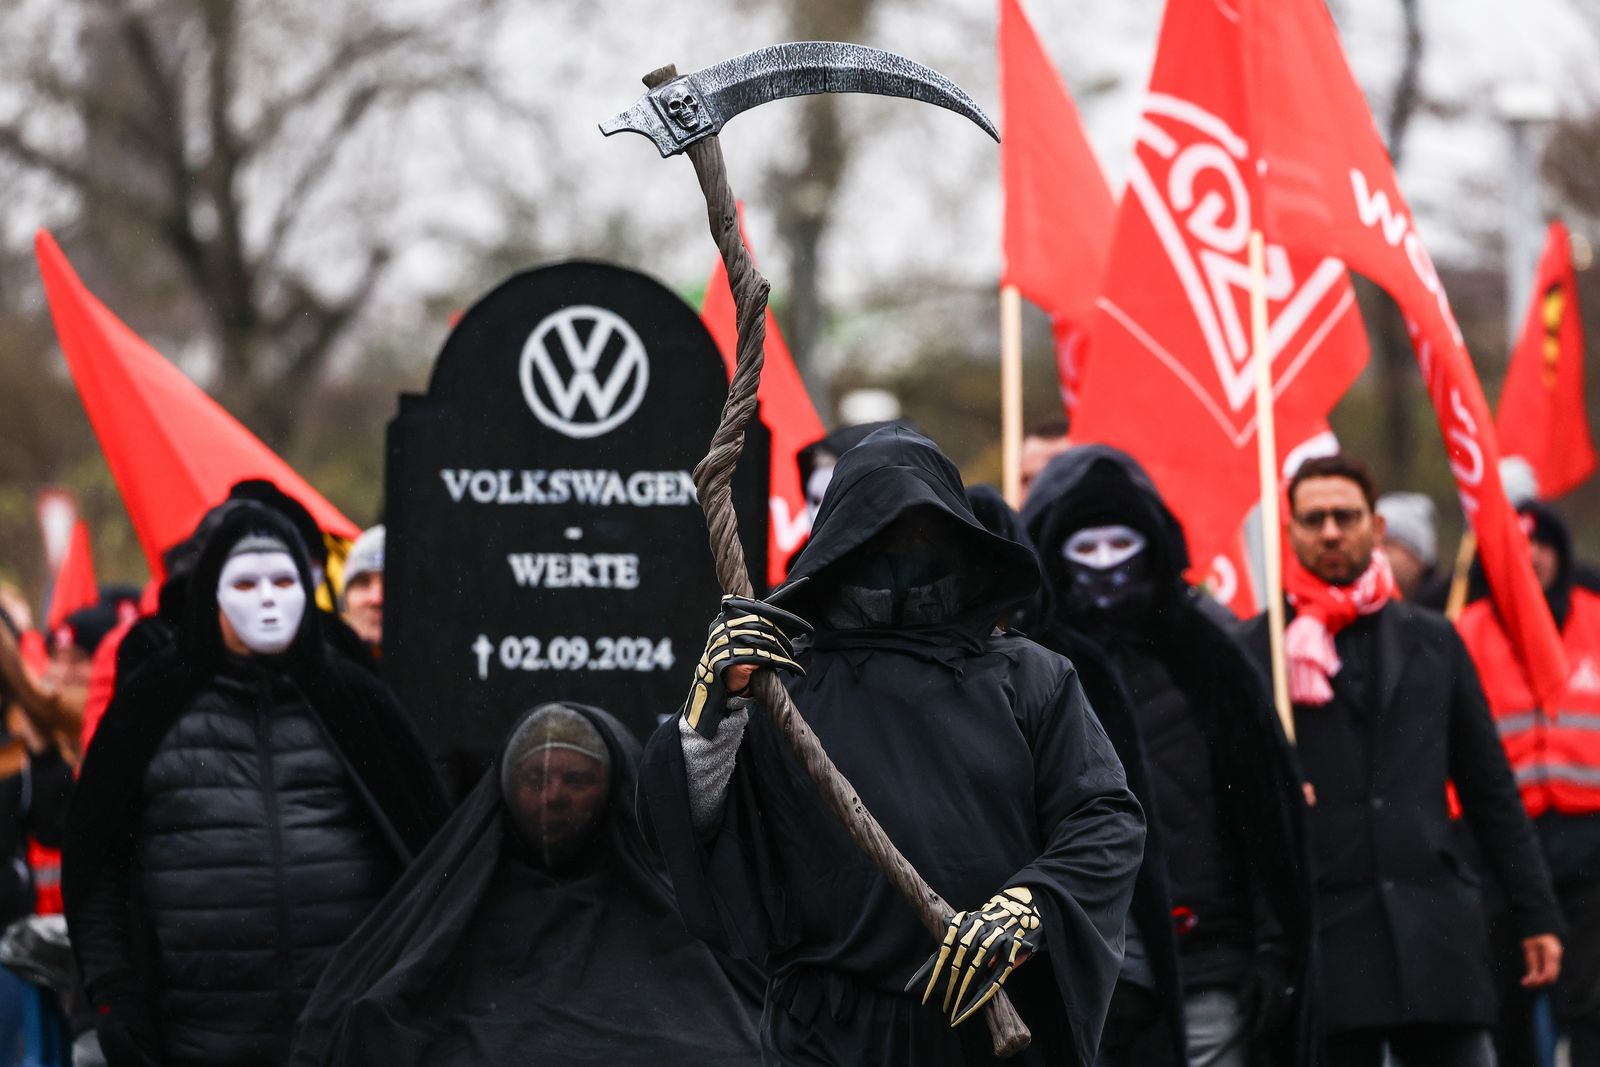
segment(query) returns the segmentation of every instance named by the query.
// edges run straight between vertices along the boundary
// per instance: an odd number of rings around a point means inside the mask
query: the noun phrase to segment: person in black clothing
[[[0,930],[34,911],[36,886],[27,862],[27,842],[30,838],[47,848],[58,849],[62,844],[74,775],[52,734],[61,726],[60,708],[38,689],[23,665],[19,642],[21,636],[8,615],[0,609],[0,721],[8,725],[0,731]]]
[[[368,922],[335,955],[303,1016],[291,1064],[318,1067],[382,1063],[389,1067],[506,1067],[530,1063],[598,1067],[646,1061],[662,1067],[759,1062],[756,1032],[761,985],[753,967],[721,961],[681,926],[664,873],[641,839],[633,808],[640,746],[617,720],[596,707],[552,703],[531,710],[513,728],[497,766],[490,770]]]
[[[1034,484],[1023,514],[1045,570],[1052,610],[1038,632],[1040,640],[1083,666],[1091,660],[1102,669],[1090,699],[1124,763],[1150,824],[1112,1026],[1108,1028],[1103,1058],[1108,1063],[1221,1065],[1310,1063],[1315,1040],[1310,1017],[1311,909],[1302,794],[1291,754],[1258,671],[1184,580],[1189,560],[1182,529],[1141,467],[1130,456],[1104,445],[1076,447],[1051,461]]]
[[[1343,455],[1309,459],[1296,473],[1288,488],[1290,546],[1285,582],[1292,618],[1286,636],[1298,758],[1317,799],[1309,814],[1316,872],[1320,1010],[1331,1067],[1378,1067],[1387,1048],[1405,1066],[1486,1067],[1494,1061],[1488,1028],[1496,1016],[1477,876],[1456,845],[1445,786],[1451,782],[1482,854],[1508,896],[1527,949],[1532,982],[1551,982],[1559,969],[1561,920],[1549,877],[1468,654],[1454,628],[1439,615],[1396,599],[1386,560],[1373,550],[1383,533],[1370,474]],[[1269,661],[1267,622],[1263,615],[1247,625],[1242,638],[1264,668]]]
[[[1142,816],[1109,742],[1086,705],[1071,663],[1024,638],[996,631],[994,622],[1038,587],[1038,568],[1027,548],[989,533],[974,519],[955,468],[927,438],[903,428],[885,428],[842,455],[793,576],[774,599],[816,623],[815,636],[794,655],[782,630],[752,613],[719,619],[684,715],[666,722],[647,744],[640,789],[640,822],[666,862],[686,925],[714,947],[757,964],[770,975],[762,1027],[764,1062],[790,1064],[962,1065],[994,1063],[982,1020],[953,1025],[986,982],[952,993],[934,942],[906,903],[847,836],[767,716],[738,697],[755,662],[805,669],[785,681],[806,721],[904,856],[959,913],[946,936],[993,933],[1006,956],[984,975],[999,978],[1033,1033],[1033,1044],[1015,1064],[1091,1064],[1119,960],[1126,909],[1143,842]],[[1012,969],[1028,950],[1043,957]]]
[[[445,803],[430,764],[391,694],[367,673],[326,648],[309,597],[310,571],[296,532],[278,516],[255,503],[237,502],[220,518],[188,578],[188,594],[173,646],[157,649],[119,686],[84,761],[69,817],[63,856],[63,891],[73,947],[110,1065],[280,1065],[287,1059],[294,1021],[332,952],[368,913],[445,817]]]

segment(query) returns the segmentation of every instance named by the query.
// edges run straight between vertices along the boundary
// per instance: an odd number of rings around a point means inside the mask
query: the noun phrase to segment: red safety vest
[[[1567,814],[1600,813],[1600,595],[1576,587],[1571,590],[1571,605],[1562,634],[1570,669],[1567,684],[1557,698],[1542,707],[1535,698],[1497,614],[1488,598],[1470,605],[1458,618],[1457,627],[1478,669],[1493,717],[1529,815],[1537,816],[1551,810]]]

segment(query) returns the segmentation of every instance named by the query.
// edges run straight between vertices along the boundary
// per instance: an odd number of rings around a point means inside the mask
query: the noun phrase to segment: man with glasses
[[[1316,800],[1309,816],[1315,855],[1321,1017],[1332,1067],[1379,1067],[1386,1047],[1404,1067],[1487,1067],[1495,1062],[1489,1032],[1496,1008],[1477,876],[1458,848],[1446,794],[1450,782],[1486,864],[1509,899],[1523,938],[1527,986],[1547,984],[1559,973],[1561,920],[1547,873],[1468,653],[1444,617],[1409,605],[1397,596],[1392,571],[1377,545],[1384,533],[1371,477],[1361,464],[1337,454],[1305,462],[1290,482],[1285,587],[1292,617],[1285,638],[1300,764]],[[1243,637],[1264,667],[1268,657],[1267,622],[1262,616],[1246,626]]]

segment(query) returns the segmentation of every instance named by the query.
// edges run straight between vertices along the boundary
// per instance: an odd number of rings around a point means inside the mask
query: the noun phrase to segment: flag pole
[[[1260,230],[1253,230],[1249,240],[1250,295],[1253,359],[1256,370],[1255,396],[1265,579],[1272,681],[1274,703],[1285,735],[1292,745],[1296,738],[1288,687],[1287,664],[1284,644],[1285,616],[1283,590],[1280,497],[1265,286],[1264,237]]]
[[[1476,555],[1477,543],[1474,531],[1469,526],[1462,534],[1452,572],[1452,577],[1445,609],[1445,617],[1452,622],[1459,616],[1466,605],[1472,563]]]
[[[1001,427],[1002,449],[1002,490],[1005,501],[1014,509],[1020,509],[1022,503],[1020,457],[1022,442],[1022,312],[1020,290],[1014,285],[1004,285],[1000,291],[1001,340]]]

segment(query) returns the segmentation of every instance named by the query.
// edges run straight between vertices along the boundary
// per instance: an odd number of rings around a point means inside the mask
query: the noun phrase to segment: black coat
[[[1467,822],[1490,866],[1510,897],[1523,936],[1561,931],[1561,921],[1549,879],[1467,651],[1450,623],[1432,612],[1397,601],[1349,626],[1335,639],[1347,667],[1333,678],[1335,701],[1324,707],[1295,707],[1298,759],[1317,796],[1310,817],[1316,872],[1322,1015],[1327,1031],[1408,1023],[1491,1024],[1496,1014],[1477,876],[1457,850],[1446,797],[1446,781],[1453,782]],[[1247,625],[1240,636],[1263,667],[1268,663],[1267,623],[1263,615]]]
[[[800,656],[808,675],[788,681],[799,711],[901,852],[954,908],[973,908],[1006,885],[1029,884],[1043,915],[1044,955],[1012,974],[1007,986],[1036,1039],[1021,1064],[1091,1063],[1120,959],[1124,920],[1143,841],[1142,818],[1113,750],[1088,708],[1071,663],[1024,638],[994,631],[994,620],[1037,588],[1037,568],[1026,548],[990,534],[973,518],[954,467],[920,434],[893,428],[879,431],[842,457],[793,580],[808,579],[783,603],[818,623],[817,639]],[[963,1064],[990,1062],[987,1033],[976,1019],[953,1032],[935,1007],[922,1007],[903,987],[936,945],[907,904],[862,854],[829,811],[768,717],[757,710],[746,728],[720,829],[704,841],[692,824],[678,723],[671,719],[649,740],[641,777],[641,822],[666,861],[687,926],[714,946],[757,963],[771,974],[763,1039],[767,1053],[812,1062]],[[915,512],[959,551],[938,554],[963,593],[937,620],[871,628],[827,623],[840,598],[839,573],[884,559],[866,544],[898,518]]]
[[[60,848],[73,784],[72,770],[52,744],[44,752],[30,757],[23,753],[17,756],[20,766],[17,772],[0,777],[0,928],[34,912],[36,884],[26,863],[27,845],[30,838],[47,848]]]
[[[380,1063],[387,1067],[508,1067],[512,1065],[605,1065],[647,1061],[655,1067],[757,1063],[756,1021],[760,1008],[759,977],[749,965],[725,963],[684,930],[674,911],[671,887],[640,836],[633,810],[640,747],[619,721],[600,709],[569,704],[601,732],[613,759],[609,813],[598,845],[581,866],[558,876],[532,863],[505,811],[498,765],[490,770],[368,921],[334,957],[302,1018],[291,1063],[299,1067],[343,1067]]]
[[[1068,582],[1061,548],[1073,532],[1094,525],[1126,524],[1144,535],[1154,585],[1150,611],[1140,626],[1141,638],[1199,716],[1211,769],[1212,795],[1193,799],[1195,804],[1211,804],[1213,819],[1232,828],[1262,907],[1257,909],[1258,966],[1282,967],[1296,994],[1281,1031],[1269,1038],[1274,1063],[1310,1063],[1315,1051],[1314,929],[1310,854],[1300,774],[1279,724],[1262,674],[1214,616],[1209,598],[1185,584],[1189,558],[1182,529],[1137,461],[1113,448],[1089,444],[1055,457],[1033,485],[1023,516],[1045,571],[1051,609],[1039,632],[1040,640],[1078,662],[1090,700],[1129,773],[1129,782],[1148,815],[1147,845],[1132,912],[1149,956],[1165,1018],[1165,1048],[1143,1050],[1142,1062],[1184,1063],[1181,966],[1173,927],[1171,890],[1166,863],[1180,849],[1215,849],[1215,841],[1165,840],[1161,825],[1183,824],[1182,818],[1157,819],[1153,774],[1158,773],[1134,715],[1126,686],[1104,645],[1120,636],[1110,631],[1086,635],[1083,620],[1072,618],[1058,592]],[[1183,766],[1166,770],[1181,777]]]
[[[230,731],[236,721],[268,725],[266,741],[257,734],[242,741],[250,750],[246,761],[211,760],[190,792],[194,826],[216,826],[224,800],[249,794],[267,784],[249,770],[258,756],[285,757],[272,781],[292,787],[332,775],[354,787],[354,806],[344,805],[328,829],[338,832],[357,811],[364,831],[375,833],[394,873],[421,848],[446,815],[443,796],[428,760],[393,696],[366,672],[325,649],[310,601],[291,649],[276,657],[253,657],[229,667],[217,622],[215,587],[228,550],[245,531],[268,531],[289,545],[309,589],[309,571],[297,540],[283,520],[256,505],[239,505],[223,520],[197,565],[177,643],[157,651],[119,687],[85,757],[69,815],[63,855],[63,895],[73,946],[90,1000],[99,1005],[135,995],[160,1004],[176,983],[161,971],[174,945],[161,944],[142,864],[187,863],[172,847],[152,850],[146,836],[157,822],[183,829],[182,777],[203,772],[190,758],[200,743],[227,750],[238,739]],[[224,906],[238,903],[238,887],[220,870],[216,879],[192,887]],[[280,701],[291,702],[297,723],[273,724],[266,718]],[[289,1020],[278,1027],[286,1054]],[[165,782],[178,792],[151,792]],[[205,788],[221,785],[207,804]],[[240,697],[239,671],[248,677]],[[206,925],[198,912],[193,929]]]

